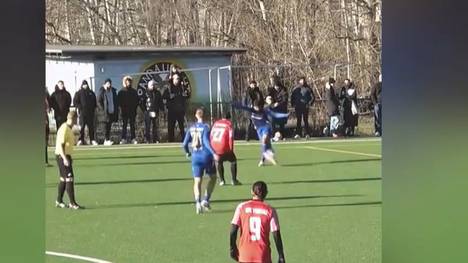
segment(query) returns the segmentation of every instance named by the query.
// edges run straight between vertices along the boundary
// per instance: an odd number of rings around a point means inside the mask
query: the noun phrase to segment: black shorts
[[[219,155],[219,162],[229,161],[230,162],[236,162],[237,160],[235,153],[232,150],[231,152],[225,153],[221,155]]]
[[[57,165],[58,163],[59,173],[60,177],[65,179],[69,178],[73,178],[74,176],[72,164],[73,163],[72,159],[70,155],[67,155],[67,157],[69,161],[69,165],[68,167],[64,165],[62,157],[60,155],[56,155]]]

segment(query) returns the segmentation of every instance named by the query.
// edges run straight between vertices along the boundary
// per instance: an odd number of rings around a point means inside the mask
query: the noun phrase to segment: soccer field
[[[244,184],[240,186],[216,186],[212,198],[212,212],[199,215],[195,214],[190,161],[185,158],[182,148],[178,145],[151,145],[99,147],[95,148],[77,147],[74,154],[75,190],[78,203],[87,208],[79,211],[55,208],[54,203],[57,193],[58,171],[53,152],[49,153],[53,167],[46,168],[46,250],[121,263],[160,262],[164,263],[193,262],[207,263],[234,262],[229,257],[229,238],[230,222],[237,204],[250,198],[250,187],[256,180],[264,180],[270,189],[266,201],[277,209],[283,238],[286,259],[288,263],[300,263],[317,262],[322,263],[381,262],[381,139],[364,139],[360,140],[311,141],[298,143],[274,143],[279,166],[257,167],[260,149],[257,142],[236,144],[239,180]],[[82,260],[46,255],[46,262],[88,262]],[[226,182],[230,183],[229,163],[225,163]],[[277,260],[276,248],[271,238],[273,262]]]

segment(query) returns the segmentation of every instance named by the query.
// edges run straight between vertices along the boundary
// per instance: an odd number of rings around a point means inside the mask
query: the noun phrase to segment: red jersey
[[[213,125],[211,129],[210,138],[210,142],[211,146],[216,154],[221,155],[230,152],[234,151],[234,144],[232,124],[229,120],[225,119],[217,120]]]
[[[279,221],[275,210],[265,202],[258,200],[251,200],[238,205],[231,223],[240,227],[240,235],[238,248],[239,250],[239,262],[271,263],[271,254],[269,236],[271,232],[279,231]]]

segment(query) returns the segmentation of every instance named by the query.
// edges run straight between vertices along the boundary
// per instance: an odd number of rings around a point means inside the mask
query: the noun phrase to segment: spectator
[[[333,137],[338,137],[339,113],[339,108],[338,110],[339,102],[335,92],[335,79],[333,78],[329,78],[329,80],[326,84],[325,89],[325,97],[327,112],[329,119],[328,129],[330,133]]]
[[[344,122],[344,132],[346,136],[354,136],[355,128],[358,124],[358,116],[359,118],[357,107],[357,99],[356,90],[354,85],[350,79],[345,79],[345,86],[341,89],[340,96],[341,103],[342,107],[341,112],[342,110],[342,115]]]
[[[374,106],[374,118],[375,136],[381,136],[382,134],[382,100],[381,96],[382,88],[382,76],[380,73],[378,83],[376,83],[373,87],[371,91],[371,99]]]
[[[46,166],[50,166],[48,160],[48,148],[47,150],[48,145],[50,129],[49,126],[49,119],[48,115],[50,111],[50,96],[48,92],[47,87],[45,87],[45,99],[44,103],[45,109],[45,150],[45,160]]]
[[[257,84],[256,80],[251,80],[247,89],[244,99],[243,103],[244,105],[249,107],[253,107],[254,103],[256,100],[263,101],[264,99],[263,95]],[[248,142],[250,138],[250,134],[255,130],[253,123],[249,117],[249,123],[246,130],[246,134],[245,138]]]
[[[129,76],[125,76],[123,79],[123,85],[122,89],[118,93],[118,104],[120,108],[121,112],[121,118],[123,123],[120,144],[127,144],[127,129],[129,123],[130,125],[130,131],[131,141],[133,144],[137,144],[135,128],[135,124],[137,109],[139,102],[138,94],[136,90],[132,88],[132,78]]]
[[[311,89],[307,83],[305,77],[301,77],[299,80],[299,85],[294,88],[291,95],[291,105],[295,110],[297,121],[296,132],[295,139],[299,138],[303,136],[302,131],[302,120],[304,121],[305,133],[306,138],[309,137],[310,132],[308,119],[309,115],[309,110],[310,106],[314,103],[315,97]]]
[[[88,132],[90,140],[92,145],[98,145],[95,139],[95,132],[94,125],[96,105],[96,96],[94,92],[90,89],[87,81],[83,80],[81,85],[81,89],[75,93],[73,101],[74,106],[77,108],[79,116],[79,121],[81,128],[80,133],[80,137],[77,143],[77,145],[85,144],[84,136],[85,134],[85,126],[89,127],[88,128]]]
[[[286,89],[281,82],[278,77],[273,77],[273,87],[268,88],[268,94],[271,98],[271,109],[276,112],[282,113],[286,113],[288,112],[287,108],[288,104],[288,93]],[[272,124],[273,129],[273,133],[280,132],[281,136],[285,137],[285,126],[288,118],[277,119],[273,119]]]
[[[110,134],[111,128],[113,123],[118,121],[118,104],[117,93],[115,88],[111,86],[112,84],[111,80],[107,79],[104,83],[104,85],[100,88],[98,98],[98,105],[99,109],[103,111],[105,115],[105,138],[104,145],[111,145],[114,143],[110,139]]]
[[[169,84],[169,87],[165,90],[163,94],[163,98],[166,102],[167,107],[168,111],[168,142],[174,142],[175,124],[178,123],[181,138],[184,138],[184,125],[186,108],[186,104],[191,94],[190,88],[188,86],[182,85],[181,78],[180,74],[174,74],[171,79],[172,80]]]
[[[58,130],[61,125],[66,122],[68,113],[70,111],[71,101],[71,96],[69,92],[65,88],[64,83],[61,79],[55,87],[55,91],[52,93],[50,101],[51,103],[50,105],[54,111],[54,116],[56,123],[56,129]]]
[[[145,135],[146,143],[159,143],[158,122],[159,124],[159,111],[164,111],[164,106],[161,93],[154,80],[148,81],[148,87],[143,96],[144,98],[142,108],[144,112],[145,126]]]

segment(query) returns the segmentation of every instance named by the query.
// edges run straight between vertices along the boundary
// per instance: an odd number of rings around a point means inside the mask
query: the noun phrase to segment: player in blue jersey
[[[191,126],[185,136],[183,143],[183,147],[186,154],[187,158],[191,157],[192,165],[192,170],[194,181],[194,186],[193,188],[196,205],[196,213],[199,214],[204,211],[208,211],[211,209],[210,204],[210,198],[215,186],[217,180],[214,159],[217,160],[219,158],[215,153],[212,148],[209,141],[210,129],[208,125],[203,122],[203,109],[199,108],[195,111],[195,115],[197,122]],[[201,193],[202,177],[205,172],[209,177],[209,181],[206,188],[203,200],[201,200]]]
[[[266,159],[274,165],[277,164],[271,142],[272,131],[271,124],[269,118],[275,118],[275,119],[288,117],[288,113],[281,113],[272,111],[269,107],[264,107],[264,102],[261,100],[255,100],[253,107],[249,107],[235,103],[233,103],[233,108],[241,109],[250,112],[250,118],[252,121],[257,132],[258,137],[261,143],[261,158],[258,166],[263,166]]]

